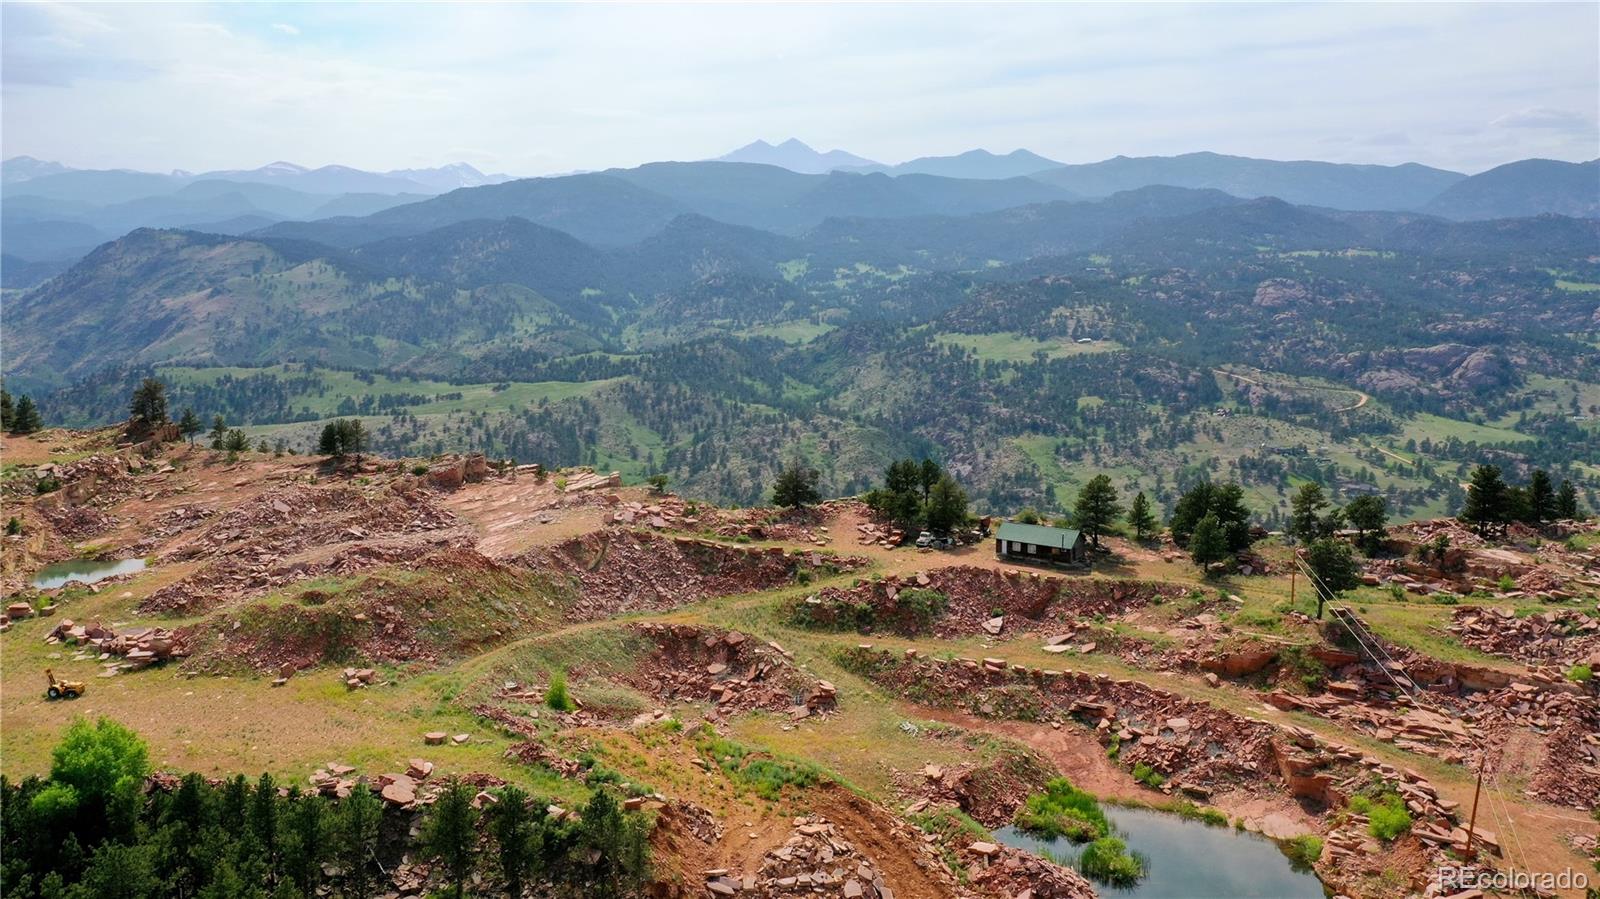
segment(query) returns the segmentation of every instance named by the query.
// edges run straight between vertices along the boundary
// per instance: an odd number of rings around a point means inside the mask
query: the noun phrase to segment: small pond
[[[112,576],[140,571],[146,567],[146,561],[140,558],[121,560],[71,560],[49,564],[36,574],[32,582],[33,586],[43,589],[52,589],[70,582],[92,583]]]
[[[1144,856],[1148,875],[1132,888],[1117,888],[1095,884],[1102,896],[1120,899],[1325,899],[1325,890],[1315,875],[1294,870],[1290,861],[1269,838],[1227,827],[1216,827],[1168,813],[1145,809],[1105,806],[1106,813],[1130,851]],[[995,838],[1004,844],[1071,863],[1076,860],[1083,848],[1064,839],[1045,840],[1009,826],[995,831]]]

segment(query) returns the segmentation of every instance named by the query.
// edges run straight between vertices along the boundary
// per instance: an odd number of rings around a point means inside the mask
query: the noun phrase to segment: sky
[[[1528,156],[1582,161],[1600,156],[1600,3],[1079,4],[529,5],[505,4],[86,4],[4,2],[0,14],[0,151],[90,168],[197,171],[253,167],[278,160],[383,170],[466,161],[485,171],[529,175],[716,156],[760,137],[775,143],[791,137],[890,163],[982,147],[1000,153],[1023,147],[1064,162],[1206,150],[1259,157],[1392,164],[1413,161],[1472,173]]]

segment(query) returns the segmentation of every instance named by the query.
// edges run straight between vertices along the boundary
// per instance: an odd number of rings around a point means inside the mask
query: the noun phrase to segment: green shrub
[[[712,737],[699,743],[698,748],[714,762],[733,780],[749,788],[764,799],[776,801],[786,786],[805,788],[815,785],[821,778],[821,769],[809,762],[781,759],[759,754],[750,747],[734,741]]]
[[[1593,677],[1593,671],[1590,665],[1574,665],[1568,672],[1566,677],[1574,683],[1585,684],[1589,683]]]
[[[562,712],[572,712],[578,707],[569,694],[565,672],[557,671],[551,674],[550,681],[545,697],[545,701],[548,707],[554,710]]]
[[[1306,834],[1283,841],[1280,845],[1282,849],[1297,869],[1309,868],[1322,857],[1323,841],[1320,837],[1310,834]]]
[[[1165,777],[1148,764],[1140,762],[1135,764],[1132,774],[1135,780],[1153,788],[1158,788],[1165,783]]]
[[[1497,587],[1500,592],[1504,593],[1516,590],[1516,581],[1508,574],[1502,574],[1497,582]]]
[[[1366,816],[1369,822],[1368,830],[1371,835],[1386,841],[1391,841],[1409,830],[1413,822],[1403,800],[1396,792],[1386,792],[1375,798],[1359,794],[1351,797],[1349,807],[1353,812]]]
[[[429,467],[424,464],[416,464],[411,469],[411,473],[416,476],[425,476],[429,471]]]
[[[1109,834],[1111,830],[1109,822],[1095,797],[1077,788],[1064,778],[1055,778],[1047,783],[1044,792],[1030,795],[1016,813],[1015,822],[1019,828],[1049,838],[1063,837],[1078,843],[1096,840]]]
[[[1229,822],[1227,815],[1218,809],[1206,806],[1202,806],[1187,800],[1181,800],[1167,808],[1173,813],[1190,820],[1200,821],[1208,826],[1219,827],[1226,827]]]
[[[1127,887],[1136,883],[1146,874],[1146,866],[1143,858],[1136,854],[1128,853],[1125,842],[1115,837],[1107,836],[1096,840],[1085,847],[1078,861],[1078,868],[1084,875],[1097,882],[1117,887]]]
[[[38,480],[35,486],[36,494],[41,495],[53,492],[59,489],[61,485],[59,479],[52,477],[46,477]]]

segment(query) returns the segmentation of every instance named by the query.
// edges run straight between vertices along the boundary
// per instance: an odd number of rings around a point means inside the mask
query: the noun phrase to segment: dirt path
[[[1214,373],[1226,376],[1241,382],[1271,389],[1296,390],[1310,392],[1320,392],[1331,391],[1354,394],[1358,399],[1353,404],[1331,410],[1335,414],[1357,410],[1367,405],[1371,398],[1368,394],[1353,388],[1310,386],[1287,384],[1281,385],[1267,384],[1259,380],[1222,369],[1213,369]]]

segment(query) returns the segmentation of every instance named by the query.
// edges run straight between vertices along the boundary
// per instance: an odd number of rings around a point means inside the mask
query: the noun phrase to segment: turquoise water
[[[90,583],[116,575],[140,571],[147,567],[144,558],[102,561],[92,560],[74,560],[55,563],[46,566],[33,578],[32,585],[42,589],[50,589],[62,586],[70,581]]]
[[[1100,895],[1120,899],[1324,899],[1327,895],[1320,881],[1312,874],[1295,871],[1275,843],[1264,837],[1227,827],[1215,827],[1171,814],[1142,809],[1106,806],[1104,810],[1130,851],[1144,856],[1148,875],[1136,885],[1125,889],[1095,884]],[[995,831],[997,841],[1043,856],[1047,850],[1056,860],[1075,861],[1083,848],[1066,840],[1043,840],[1009,826]]]

